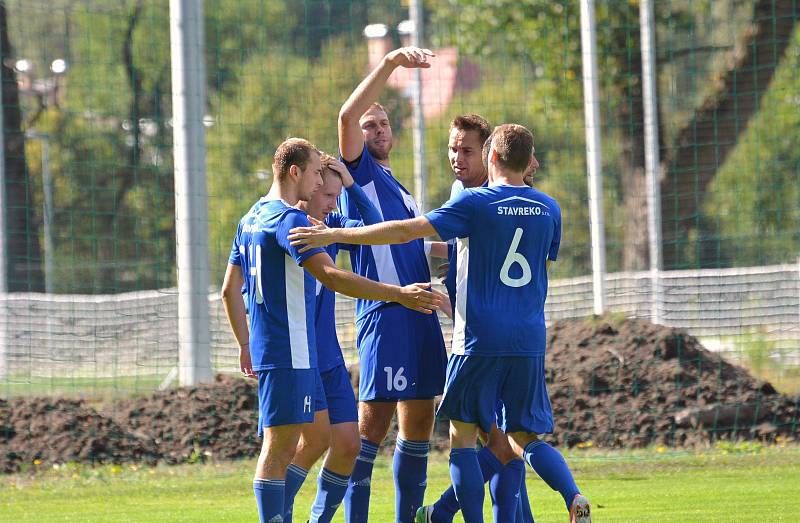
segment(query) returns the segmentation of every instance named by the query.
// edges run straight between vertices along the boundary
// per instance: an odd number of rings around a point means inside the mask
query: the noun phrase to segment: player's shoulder
[[[301,218],[308,224],[306,215],[303,211],[289,205],[284,200],[262,199],[261,203],[254,214],[250,216],[250,223],[257,225],[261,230],[269,230],[287,220],[295,222]]]
[[[293,224],[298,222],[306,224],[310,224],[307,214],[303,211],[295,207],[289,206],[284,203],[283,208],[275,208],[276,218],[277,222],[289,222]]]
[[[548,206],[550,208],[560,212],[560,206],[555,198],[548,194],[544,192],[534,188],[530,188],[534,193],[538,199],[544,201]]]

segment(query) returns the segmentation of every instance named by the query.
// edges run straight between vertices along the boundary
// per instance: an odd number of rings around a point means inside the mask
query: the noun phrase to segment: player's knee
[[[410,440],[426,440],[430,438],[432,432],[435,419],[435,414],[433,400],[413,400],[400,403],[398,410],[398,420],[400,435],[403,439]]]
[[[359,426],[360,437],[374,443],[379,445],[383,441],[389,429],[379,425],[365,424]]]
[[[359,410],[359,427],[360,437],[377,444],[380,444],[386,436],[394,415],[394,404],[384,404],[362,403]]]
[[[486,445],[495,457],[504,465],[510,461],[518,457],[518,454],[516,453],[509,440],[509,436],[504,433],[496,427],[493,427],[489,435]]]
[[[518,455],[507,441],[491,439],[487,445],[490,450],[503,465],[518,457]]]
[[[321,432],[313,435],[305,435],[298,444],[297,452],[306,455],[312,455],[318,458],[320,456],[330,447],[330,433],[326,432]]]
[[[355,462],[361,450],[361,441],[356,433],[352,436],[335,439],[332,446],[331,451],[337,458],[338,460]]]
[[[528,432],[513,432],[508,434],[509,438],[509,442],[514,451],[518,456],[522,456],[526,447],[531,443],[538,440],[538,436],[536,433]]]

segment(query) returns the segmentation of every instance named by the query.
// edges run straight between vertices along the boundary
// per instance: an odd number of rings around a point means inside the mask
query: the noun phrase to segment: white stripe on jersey
[[[457,268],[455,284],[456,288],[456,299],[454,315],[454,320],[452,340],[452,354],[464,355],[465,351],[465,335],[466,311],[468,288],[469,238],[458,238],[456,244],[456,260]]]
[[[297,265],[292,256],[284,255],[285,267],[285,289],[287,316],[292,364],[292,368],[299,369],[310,369],[310,360],[308,342],[305,303],[305,280],[303,268]]]
[[[390,245],[372,245],[371,249],[375,262],[379,281],[385,283],[399,285],[400,281],[393,259]],[[383,221],[383,212],[377,194],[374,181],[362,186],[362,189],[372,203],[377,209]]]

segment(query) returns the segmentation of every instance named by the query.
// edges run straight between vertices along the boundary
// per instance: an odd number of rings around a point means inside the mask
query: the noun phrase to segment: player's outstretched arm
[[[365,113],[372,103],[377,101],[390,75],[396,67],[419,68],[430,68],[429,58],[435,56],[431,50],[414,47],[404,47],[390,52],[382,60],[356,88],[344,103],[340,110],[338,121],[339,144],[340,154],[345,161],[353,161],[361,155],[364,143],[364,139],[359,123],[360,117]]]
[[[249,348],[249,333],[244,302],[241,292],[244,281],[241,266],[228,264],[221,291],[221,298],[230,325],[239,346],[239,354],[240,370],[245,377],[256,377],[253,371]]]
[[[402,287],[377,282],[340,269],[334,265],[330,257],[325,253],[318,253],[305,260],[301,265],[306,270],[326,287],[339,293],[358,298],[381,301],[389,301],[396,302],[410,309],[427,314],[439,309],[448,298],[437,291],[429,291],[430,283],[421,283],[413,284]]]
[[[312,248],[323,247],[334,243],[365,244],[372,245],[395,244],[405,243],[420,238],[438,234],[425,216],[421,216],[412,219],[389,221],[362,227],[337,229],[327,228],[317,225],[310,227],[299,227],[291,229],[288,237],[291,245],[299,247],[301,253]],[[317,220],[310,219],[314,223],[320,224]]]

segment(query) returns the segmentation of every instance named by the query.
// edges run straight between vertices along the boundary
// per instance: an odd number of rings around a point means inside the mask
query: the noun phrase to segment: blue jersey
[[[336,331],[335,304],[335,293],[316,281],[316,313],[315,324],[319,369],[321,373],[336,367],[344,362]],[[328,214],[325,219],[325,224],[331,228],[357,227],[366,224],[377,223],[381,221],[380,215],[358,184],[353,184],[346,192],[359,211],[364,221],[350,219],[336,211]],[[325,250],[334,261],[339,250],[344,249],[351,250],[357,246],[345,244],[330,244]]]
[[[258,210],[264,202],[268,201],[264,196],[254,203],[245,215],[246,216],[257,214]],[[247,286],[248,278],[245,278],[241,289],[241,293],[245,302],[246,312],[249,314],[247,299]]]
[[[451,310],[455,312],[456,288],[455,284],[457,263],[456,250],[456,242],[454,238],[447,241],[448,263],[448,270],[443,282],[447,291],[451,304]],[[450,198],[451,200],[456,196],[462,192],[465,188],[460,180],[455,180],[452,185]],[[488,187],[488,180],[482,186],[483,187]]]
[[[355,273],[373,280],[402,286],[414,283],[430,281],[430,274],[422,238],[404,244],[394,245],[363,245],[351,250],[351,264]],[[382,221],[410,219],[420,215],[412,195],[393,177],[390,169],[379,164],[371,155],[365,145],[359,160],[347,166],[354,179],[362,188],[380,214]],[[339,206],[345,216],[351,219],[362,219],[355,204],[346,192],[340,196]],[[387,303],[367,300],[357,300],[357,318]]]
[[[305,213],[281,201],[262,198],[260,206],[254,208],[255,212],[247,214],[240,220],[228,263],[240,266],[246,281],[246,303],[250,316],[250,348],[253,370],[258,371],[283,368],[305,369],[318,367],[314,328],[315,280],[299,266],[308,258],[325,251],[313,248],[301,254],[287,239],[290,229],[310,225]]]
[[[557,202],[548,195],[526,186],[497,185],[484,188],[466,189],[439,209],[425,215],[444,241],[456,237],[456,305],[454,309],[453,353],[467,355],[508,356],[538,356],[544,354],[546,343],[544,308],[548,285],[546,261],[556,259],[560,242],[561,226],[561,213]]]

